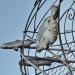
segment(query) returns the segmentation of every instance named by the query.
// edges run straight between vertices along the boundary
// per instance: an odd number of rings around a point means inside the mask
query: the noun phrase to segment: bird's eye
[[[50,20],[48,20],[48,23],[50,23]]]

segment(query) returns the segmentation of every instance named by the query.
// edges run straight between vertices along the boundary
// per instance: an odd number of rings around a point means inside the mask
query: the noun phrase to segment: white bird
[[[46,49],[50,46],[48,45],[52,45],[56,40],[58,35],[58,24],[57,20],[58,14],[57,16],[58,12],[58,8],[59,10],[58,6],[52,6],[51,9],[51,16],[47,17],[39,28],[36,38],[36,50],[39,52],[44,49]]]

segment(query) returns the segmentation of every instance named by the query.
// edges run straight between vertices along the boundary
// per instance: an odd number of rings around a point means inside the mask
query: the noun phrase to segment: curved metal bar
[[[70,21],[71,20],[74,18],[70,16],[72,16],[72,14],[69,14],[69,17],[68,14],[71,9],[71,6],[69,10],[67,13],[66,18],[65,16],[64,28],[64,34],[66,30],[65,26],[66,28],[66,23],[67,17],[68,15]],[[68,44],[67,38],[65,33],[64,35],[65,39],[67,45],[69,49],[70,50],[71,50],[70,46]],[[69,66],[69,69],[71,73],[71,75],[73,75],[71,70]],[[73,54],[73,53],[72,52],[72,54]]]
[[[73,17],[69,20],[72,20],[72,30],[73,32],[74,23],[73,25],[75,16],[75,11],[72,7],[73,15],[70,15]],[[75,44],[74,35],[72,31],[72,37]],[[72,51],[72,55],[75,57],[74,53]]]
[[[25,27],[24,33],[26,33],[26,29],[31,16],[35,8],[34,6],[30,14],[26,24]]]
[[[69,11],[70,11],[72,6],[73,6],[74,2],[67,11],[67,14],[65,18],[64,27],[64,35],[66,43],[69,49],[71,50],[68,44],[65,32],[67,30],[65,28],[66,24],[65,26],[67,18],[68,17],[69,17],[69,21],[70,19],[71,21],[74,17],[71,18],[72,14],[69,14],[69,16],[68,15]],[[72,10],[73,10],[73,9],[72,8]]]
[[[62,52],[65,59],[66,60],[67,60],[64,50],[62,43],[61,34],[60,34],[59,35],[59,39]],[[59,12],[58,21],[60,17],[60,12],[61,0],[59,0]],[[58,28],[59,32],[60,33],[60,21],[58,24]],[[69,70],[71,73],[71,75],[72,75],[72,70],[71,72],[70,66],[67,66]],[[67,64],[67,63],[66,62],[66,64]]]
[[[33,9],[31,11],[27,21],[25,27],[24,34],[27,28],[28,23],[33,12],[37,5],[34,5]],[[41,2],[41,1],[40,0],[40,2]],[[35,1],[35,3],[36,3],[36,2]]]
[[[75,1],[74,1],[69,8],[69,9],[66,10],[62,15],[59,20],[60,22],[61,20],[67,12],[69,12],[72,6],[74,5]]]
[[[37,31],[37,29],[41,23],[44,18],[50,10],[52,8],[50,7],[44,15],[38,24],[36,28]],[[51,5],[52,7],[57,1],[57,0]]]
[[[69,17],[68,15],[69,11],[74,9],[70,8],[72,7],[74,3],[73,3],[69,9],[68,10],[67,14],[65,18],[64,27],[64,35],[66,43],[70,51],[71,49],[68,44],[65,32],[67,30],[65,28],[66,24],[65,26],[66,22],[68,16],[70,21],[71,20],[75,17],[71,15],[73,14],[69,14]],[[71,16],[72,16],[72,17],[71,18]]]
[[[38,11],[35,12],[28,25],[26,26],[28,27],[24,27],[27,29],[23,32],[26,32],[28,29],[32,21],[36,14],[44,4],[47,0],[44,0],[44,1],[39,7]]]

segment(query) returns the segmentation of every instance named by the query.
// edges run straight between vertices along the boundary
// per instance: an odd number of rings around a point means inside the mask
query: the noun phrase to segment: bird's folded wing
[[[42,37],[44,33],[48,28],[47,24],[48,25],[47,19],[48,19],[47,17],[39,28],[39,30],[37,36],[37,40],[40,40]]]

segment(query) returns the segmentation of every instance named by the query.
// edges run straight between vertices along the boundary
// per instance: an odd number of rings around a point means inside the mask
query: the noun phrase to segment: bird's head
[[[51,9],[51,16],[52,16],[56,19],[58,17],[59,13],[59,7],[57,6],[52,6]]]

